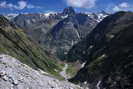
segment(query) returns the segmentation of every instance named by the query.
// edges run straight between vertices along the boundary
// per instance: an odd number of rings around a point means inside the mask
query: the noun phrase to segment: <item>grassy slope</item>
[[[12,56],[18,59],[22,62],[32,67],[33,68],[37,69],[39,68],[45,71],[55,75],[57,76],[59,74],[53,69],[60,70],[59,66],[58,66],[56,61],[54,60],[53,60],[47,56],[46,55],[43,50],[38,44],[33,42],[32,40],[28,38],[26,34],[21,29],[14,27],[16,26],[12,26],[12,24],[6,19],[2,16],[0,16],[0,53],[3,54],[7,54]]]

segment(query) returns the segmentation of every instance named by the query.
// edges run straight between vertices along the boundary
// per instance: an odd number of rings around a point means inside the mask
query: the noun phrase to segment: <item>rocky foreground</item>
[[[4,54],[0,55],[0,89],[80,89],[80,87],[76,85],[70,83],[66,81],[60,81],[52,77],[47,76],[47,74],[45,72],[43,73],[39,71],[33,69],[26,65],[21,63],[21,62],[10,56],[6,55],[2,55]]]

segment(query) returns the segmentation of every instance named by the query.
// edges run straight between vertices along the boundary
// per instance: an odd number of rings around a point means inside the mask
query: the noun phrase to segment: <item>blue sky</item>
[[[74,7],[76,11],[81,12],[100,12],[102,10],[109,12],[114,12],[123,10],[128,11],[133,11],[133,0],[0,0],[0,14],[5,13],[41,13],[55,11],[55,12],[57,11],[61,11],[65,8],[69,6],[70,6]]]

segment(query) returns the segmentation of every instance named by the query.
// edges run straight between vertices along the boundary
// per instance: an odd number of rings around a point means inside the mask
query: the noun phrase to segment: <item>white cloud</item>
[[[31,4],[30,4],[26,7],[29,8],[35,8],[35,6]]]
[[[127,2],[123,2],[113,7],[113,11],[119,11],[126,10],[130,8],[130,6]]]
[[[122,2],[124,3],[120,3],[119,6],[119,7],[124,8],[128,8],[129,6],[130,5],[126,2]]]
[[[19,10],[26,8],[27,6],[27,2],[25,1],[18,1],[18,5],[16,9],[21,9]]]
[[[91,8],[95,6],[96,0],[66,0],[68,6],[76,7],[81,8]]]
[[[42,8],[40,6],[36,6],[31,4],[29,4],[28,3],[27,8],[31,9],[36,8]]]
[[[6,5],[6,1],[4,1],[0,3],[0,7],[4,7],[5,9]]]
[[[40,6],[36,6],[31,4],[27,4],[27,2],[22,0],[21,0],[17,2],[17,5],[15,5],[11,3],[7,3],[6,1],[0,2],[0,8],[5,8],[14,9],[21,10],[26,8],[30,9],[35,8],[42,8]]]

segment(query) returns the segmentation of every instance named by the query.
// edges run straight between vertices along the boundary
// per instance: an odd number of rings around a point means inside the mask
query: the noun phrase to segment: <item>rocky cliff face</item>
[[[14,58],[10,56],[2,54],[0,54],[0,89],[80,89],[80,87],[65,81],[60,81],[54,78],[50,77],[51,76],[47,73],[35,70],[26,65],[21,63],[21,62]]]
[[[48,48],[48,49],[52,49],[50,51],[54,54],[56,54],[59,58],[64,59],[64,55],[66,55],[68,51],[72,46],[85,37],[88,33],[92,31],[92,30],[96,25],[98,23],[95,19],[91,18],[87,15],[82,13],[75,13],[75,11],[70,7],[71,8],[67,8],[63,11],[62,15],[67,14],[67,18],[66,18],[62,20],[54,26],[46,36],[46,38],[43,42],[45,46],[45,43]]]
[[[38,69],[38,68],[48,72],[50,73],[57,74],[55,75],[59,74],[55,71],[55,69],[57,70],[61,69],[56,65],[56,61],[51,58],[47,56],[43,49],[37,44],[39,43],[37,43],[32,40],[24,33],[22,29],[19,28],[11,22],[7,20],[7,19],[2,16],[0,16],[0,53],[2,53],[10,55],[18,59],[22,62],[32,67],[33,68]]]
[[[66,54],[71,47],[79,41],[88,33],[93,29],[97,22],[96,23],[93,19],[89,18],[88,17],[87,15],[79,14],[73,17],[69,17],[63,20],[53,27],[53,28],[46,38],[47,39],[43,42],[47,44],[49,48],[52,48],[52,52],[55,52],[53,51],[54,49],[56,54],[57,52],[57,55],[61,57],[61,55],[62,55]]]
[[[55,13],[56,14],[47,14],[49,15],[45,14],[21,14],[16,17],[12,20],[17,26],[23,29],[24,29],[24,30],[31,38],[39,43],[40,43],[41,39],[42,41],[45,35],[53,26],[59,22],[62,18],[60,17]]]
[[[81,48],[80,51],[82,53],[81,51],[85,51],[86,52],[84,55],[87,62],[84,67],[84,68],[81,69],[73,79],[70,79],[70,81],[78,83],[79,82],[83,84],[87,84],[90,89],[132,89],[133,87],[133,59],[133,46],[132,48],[133,42],[133,38],[132,40],[133,34],[133,13],[131,12],[119,12],[106,18],[100,23],[98,25],[93,31],[93,32],[88,35],[82,42],[83,43],[78,44],[78,48]],[[83,57],[84,59],[83,55],[80,55],[81,59]],[[77,49],[78,51],[80,50],[78,49]]]

